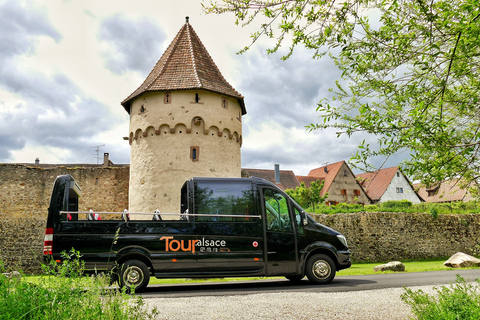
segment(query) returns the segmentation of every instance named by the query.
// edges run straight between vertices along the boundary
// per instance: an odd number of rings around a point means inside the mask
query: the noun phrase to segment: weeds
[[[102,276],[88,277],[83,274],[83,263],[80,259],[80,254],[72,249],[69,253],[62,253],[62,263],[51,262],[43,266],[48,276],[43,277],[36,283],[30,283],[17,278],[9,278],[2,274],[0,276],[0,319],[152,319],[156,314],[156,309],[151,313],[145,312],[142,298],[129,295],[125,292],[108,288],[109,276]],[[0,271],[4,273],[4,268],[0,261]]]
[[[421,290],[415,291],[405,288],[406,292],[402,296],[402,300],[411,306],[413,313],[417,316],[419,320],[440,319],[460,319],[464,320],[475,319],[480,319],[480,293],[478,285],[480,285],[479,279],[476,283],[466,283],[463,278],[457,275],[456,282],[450,285],[450,287],[444,286],[435,289],[436,295],[429,295]]]
[[[344,203],[340,203],[334,206],[328,206],[324,204],[316,207],[314,211],[312,207],[306,208],[307,212],[319,214],[353,213],[358,212],[388,212],[411,213],[430,213],[435,219],[440,214],[461,214],[480,213],[480,203],[476,201],[451,203],[427,203],[413,204],[409,201],[405,200],[399,201],[389,201],[373,205],[350,204]]]

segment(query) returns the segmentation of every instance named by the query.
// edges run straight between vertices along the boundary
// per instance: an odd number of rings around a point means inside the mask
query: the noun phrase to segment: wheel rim
[[[125,270],[123,278],[124,282],[127,286],[136,286],[143,282],[144,276],[142,271],[139,267],[135,266],[130,266]]]
[[[319,279],[324,279],[328,278],[331,273],[331,268],[329,264],[329,263],[324,260],[318,260],[313,264],[312,268],[312,272],[315,277]]]

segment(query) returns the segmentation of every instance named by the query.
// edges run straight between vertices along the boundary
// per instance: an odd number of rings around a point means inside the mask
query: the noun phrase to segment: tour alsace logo
[[[175,240],[173,236],[163,236],[158,240],[165,240],[165,251],[171,251],[175,252],[179,251],[190,252],[195,253],[197,246],[200,252],[216,252],[231,251],[227,248],[225,248],[226,244],[226,240],[209,240],[204,238],[200,239],[190,240]]]

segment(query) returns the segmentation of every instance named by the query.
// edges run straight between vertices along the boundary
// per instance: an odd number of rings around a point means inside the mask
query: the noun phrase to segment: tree
[[[478,190],[480,134],[480,8],[477,0],[345,0],[341,1],[331,0],[224,0],[222,4],[212,3],[204,8],[211,13],[234,12],[237,23],[248,24],[264,19],[252,37],[253,43],[263,36],[276,39],[276,45],[267,52],[276,52],[282,44],[289,43],[290,49],[283,59],[287,59],[298,44],[313,50],[314,59],[328,54],[342,72],[342,79],[337,80],[333,98],[320,101],[317,108],[320,120],[307,126],[308,131],[336,127],[338,136],[364,132],[375,136],[378,143],[374,147],[363,141],[352,159],[355,166],[368,170],[374,169],[368,162],[374,155],[387,157],[408,150],[411,156],[401,164],[402,169],[415,180],[420,180],[427,185],[450,178],[461,177]]]
[[[321,180],[317,180],[313,182],[312,181],[309,188],[307,188],[304,182],[301,182],[300,186],[298,186],[294,189],[286,189],[285,192],[291,197],[299,204],[303,207],[306,208],[310,206],[315,210],[315,205],[319,205],[319,204],[323,203],[328,196],[328,193],[321,197],[320,193],[323,188],[324,184],[324,180],[320,181]]]

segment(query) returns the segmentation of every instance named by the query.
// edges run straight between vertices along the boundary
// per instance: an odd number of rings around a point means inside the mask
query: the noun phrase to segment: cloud
[[[349,159],[360,141],[360,137],[351,139],[345,137],[337,138],[335,130],[327,130],[307,132],[305,126],[317,122],[318,116],[316,109],[319,101],[324,98],[332,96],[328,89],[335,85],[335,80],[340,77],[340,73],[332,62],[327,58],[319,60],[312,59],[310,52],[300,49],[287,61],[281,61],[278,54],[268,55],[261,49],[255,49],[238,58],[242,63],[242,72],[237,72],[239,91],[245,94],[245,100],[247,112],[243,126],[244,143],[242,147],[242,167],[273,168],[273,164],[277,163],[281,164],[282,168],[294,170],[296,174],[307,174],[309,170],[320,166],[326,162],[330,163]]]
[[[249,92],[245,97],[249,125],[255,126],[267,119],[271,119],[284,127],[302,127],[316,121],[317,115],[315,111],[318,103],[321,99],[330,95],[328,89],[334,85],[335,78],[339,77],[339,71],[328,58],[321,60],[313,60],[309,51],[299,49],[288,61],[281,61],[279,54],[267,55],[263,49],[252,50],[240,57],[242,68],[237,74],[239,86],[239,92]]]
[[[104,44],[101,53],[105,66],[115,74],[119,75],[131,71],[139,72],[141,74],[148,74],[162,53],[162,44],[166,39],[166,35],[156,22],[155,20],[144,16],[137,18],[128,17],[122,14],[117,14],[104,19],[101,23],[97,36],[99,40]]]
[[[107,106],[87,94],[65,74],[57,71],[47,75],[38,71],[28,58],[36,49],[41,37],[47,36],[57,41],[61,41],[61,36],[50,24],[46,14],[28,2],[25,6],[19,5],[17,1],[8,1],[0,6],[0,42],[2,46],[0,65],[0,91],[4,90],[14,97],[15,103],[4,96],[0,99],[0,103],[3,107],[0,112],[0,161],[9,161],[15,152],[27,147],[61,148],[65,150],[64,154],[69,156],[71,162],[84,161],[92,157],[86,153],[89,146],[99,144],[94,138],[101,132],[109,129],[121,120],[109,114]]]
[[[62,39],[60,34],[45,17],[44,13],[41,9],[35,8],[34,4],[29,1],[22,6],[19,0],[8,0],[0,5],[0,28],[3,32],[0,32],[0,60],[4,60],[13,56],[21,54],[29,54],[33,53],[40,36],[46,36],[51,38],[58,42]]]

